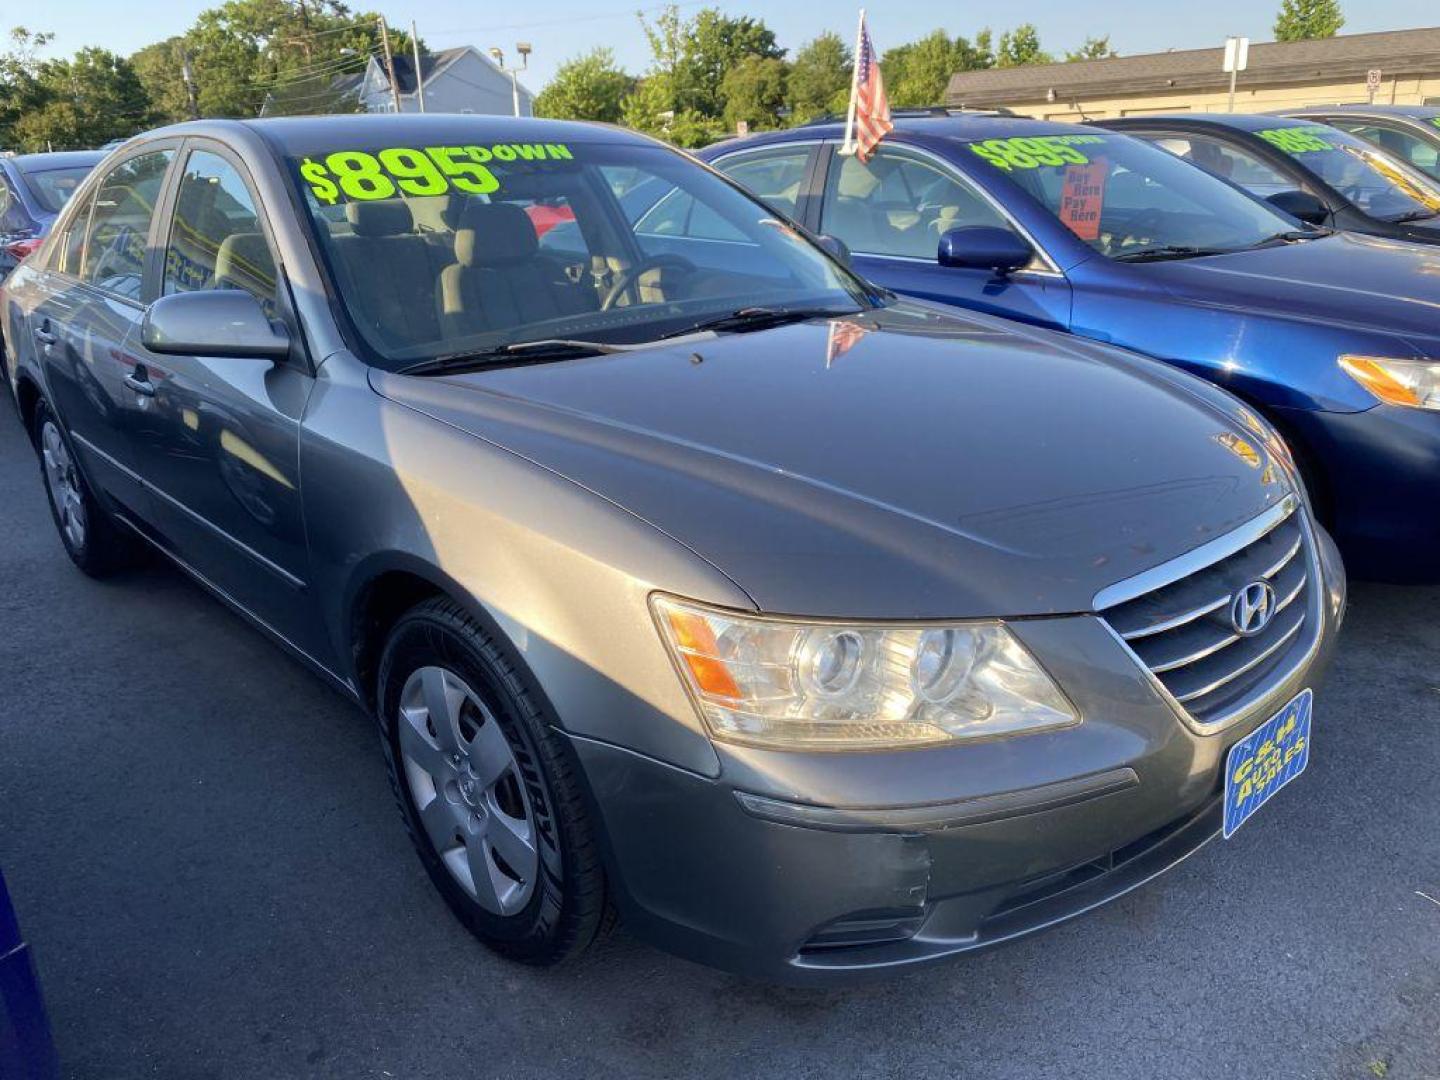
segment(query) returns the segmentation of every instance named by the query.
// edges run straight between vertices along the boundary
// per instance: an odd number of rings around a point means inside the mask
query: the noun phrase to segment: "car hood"
[[[428,378],[372,373],[377,392],[511,450],[605,497],[686,545],[728,575],[765,611],[838,617],[923,618],[1032,615],[1087,611],[1099,589],[1175,557],[1263,512],[1289,492],[1284,472],[1236,452],[1235,436],[1244,433],[1231,399],[1181,373],[1114,349],[978,316],[951,314],[908,302],[868,314],[575,360]]]
[[[1434,342],[1440,334],[1440,247],[1350,233],[1339,233],[1330,237],[1219,256],[1147,264],[1147,275],[1172,293],[1199,303],[1251,311],[1265,311],[1303,320],[1399,334],[1415,342]]]

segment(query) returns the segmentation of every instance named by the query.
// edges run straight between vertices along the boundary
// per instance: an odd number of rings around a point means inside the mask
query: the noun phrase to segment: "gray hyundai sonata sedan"
[[[661,144],[606,126],[433,115],[188,123],[130,141],[94,171],[39,252],[9,278],[1,307],[7,375],[37,450],[61,542],[80,570],[103,575],[157,548],[377,718],[396,797],[425,869],[459,919],[504,956],[546,964],[577,954],[619,913],[637,933],[688,957],[773,979],[822,982],[958,954],[1056,923],[1131,890],[1243,821],[1306,767],[1314,680],[1344,610],[1345,579],[1331,543],[1314,522],[1286,447],[1262,421],[1212,386],[1113,348],[885,294],[728,180]]]

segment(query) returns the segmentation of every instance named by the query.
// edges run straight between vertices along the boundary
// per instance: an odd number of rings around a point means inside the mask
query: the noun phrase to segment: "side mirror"
[[[212,356],[278,360],[290,354],[290,338],[285,328],[269,319],[257,299],[242,289],[196,291],[165,296],[154,301],[145,312],[141,329],[142,343],[147,350],[159,354]]]
[[[990,270],[1002,277],[1027,265],[1033,257],[1033,249],[1025,240],[1010,230],[991,226],[975,226],[951,229],[941,236],[938,244],[937,261],[943,267]]]
[[[837,261],[848,267],[852,261],[852,254],[848,246],[837,237],[827,234],[822,234],[814,238],[817,244]]]
[[[1330,218],[1330,212],[1324,203],[1315,195],[1299,190],[1286,190],[1268,196],[1266,201],[1277,209],[1310,225],[1323,225]]]

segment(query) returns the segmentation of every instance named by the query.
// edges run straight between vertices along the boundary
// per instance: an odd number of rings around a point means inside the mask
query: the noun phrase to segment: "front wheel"
[[[382,654],[377,697],[389,775],[407,828],[429,876],[458,918],[489,947],[509,958],[537,965],[555,964],[583,951],[606,922],[607,905],[598,849],[568,747],[546,722],[541,708],[493,637],[458,605],[438,599],[419,604],[398,622]]]

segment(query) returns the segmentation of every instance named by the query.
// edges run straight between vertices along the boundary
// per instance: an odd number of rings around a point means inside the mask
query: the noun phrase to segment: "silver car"
[[[649,940],[703,961],[775,979],[820,982],[954,955],[1052,924],[1135,888],[1241,821],[1305,768],[1312,687],[1344,609],[1345,579],[1332,545],[1315,523],[1285,446],[1263,422],[1215,387],[1116,349],[892,296],[857,279],[828,248],[689,157],[617,128],[433,114],[197,123],[159,130],[115,150],[72,201],[43,249],[13,275],[0,306],[7,372],[37,449],[61,541],[81,570],[101,575],[157,548],[376,717],[397,800],[426,870],[460,920],[506,957],[547,964],[578,954],[617,913]]]

